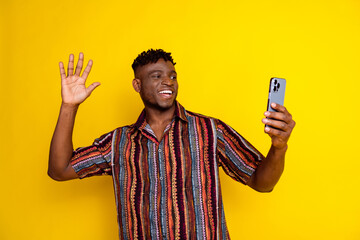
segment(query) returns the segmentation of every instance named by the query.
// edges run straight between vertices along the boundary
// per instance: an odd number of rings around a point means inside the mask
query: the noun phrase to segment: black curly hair
[[[147,65],[149,63],[155,63],[161,58],[165,60],[166,61],[170,61],[173,65],[177,64],[173,61],[173,59],[170,52],[168,53],[161,49],[155,49],[157,50],[152,49],[148,49],[150,50],[144,51],[140,54],[137,57],[134,61],[132,65],[134,72],[135,74],[136,69],[141,66]]]

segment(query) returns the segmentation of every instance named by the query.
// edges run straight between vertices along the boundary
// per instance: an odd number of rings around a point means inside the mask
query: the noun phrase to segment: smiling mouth
[[[160,94],[167,97],[171,96],[173,93],[173,91],[169,90],[162,90],[164,91],[160,91],[159,94]]]

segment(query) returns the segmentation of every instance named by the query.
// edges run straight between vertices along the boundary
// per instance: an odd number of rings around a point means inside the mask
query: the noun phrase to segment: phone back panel
[[[270,81],[269,95],[268,100],[267,111],[271,111],[275,112],[276,110],[272,109],[270,105],[274,102],[281,105],[284,105],[284,101],[286,84],[286,80],[281,78],[271,78]]]

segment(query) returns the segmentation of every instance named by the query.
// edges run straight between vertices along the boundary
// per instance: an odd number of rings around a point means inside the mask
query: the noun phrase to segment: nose
[[[170,86],[173,85],[174,81],[169,77],[168,76],[164,76],[162,79],[161,83],[162,85],[166,85]]]

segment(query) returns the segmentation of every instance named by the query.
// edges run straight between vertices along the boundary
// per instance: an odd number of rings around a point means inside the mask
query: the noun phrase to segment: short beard
[[[155,109],[160,111],[164,111],[168,110],[173,107],[176,103],[176,99],[177,95],[176,95],[174,100],[172,104],[169,106],[162,106],[155,102],[153,102],[146,100],[146,96],[145,98],[141,93],[140,96],[143,102],[145,107],[150,107],[148,108]]]

